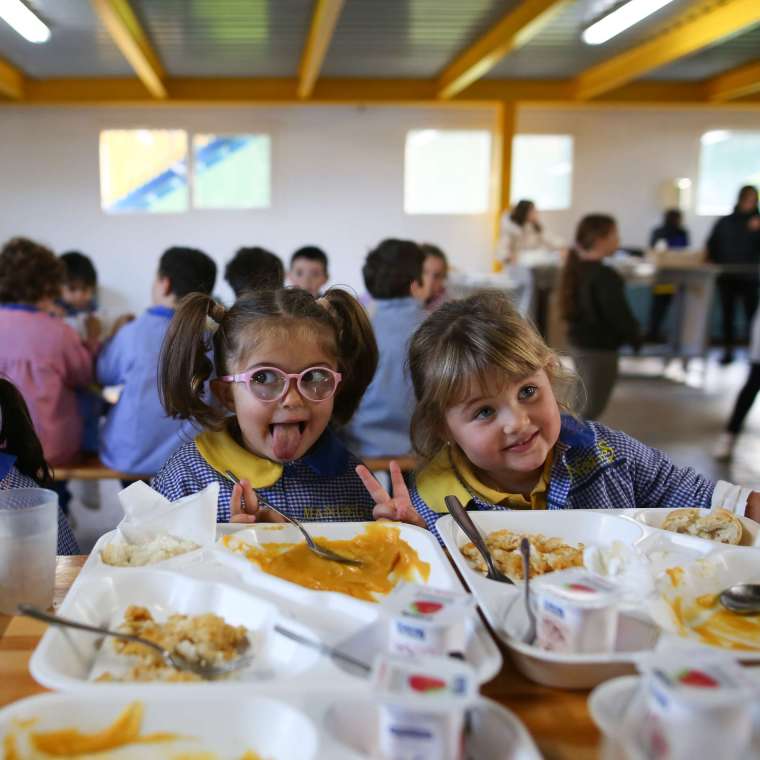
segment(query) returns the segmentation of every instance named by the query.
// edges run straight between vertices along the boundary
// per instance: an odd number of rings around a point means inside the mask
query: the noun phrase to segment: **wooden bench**
[[[140,475],[123,473],[109,468],[102,463],[96,455],[82,457],[65,466],[54,467],[54,477],[55,481],[78,480],[104,480],[109,479],[122,480],[151,479],[152,474]],[[395,459],[403,472],[411,472],[416,468],[418,461],[416,457],[410,456],[388,457],[367,458],[363,461],[371,471],[384,471],[388,469],[391,461]]]

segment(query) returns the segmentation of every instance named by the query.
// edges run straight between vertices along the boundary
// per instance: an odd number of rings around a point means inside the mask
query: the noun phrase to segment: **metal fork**
[[[246,643],[240,651],[241,656],[217,665],[211,665],[206,663],[189,661],[178,653],[164,648],[154,642],[138,636],[115,631],[102,627],[90,625],[44,612],[30,605],[20,604],[17,609],[19,614],[53,625],[72,628],[137,643],[153,649],[160,654],[165,664],[180,671],[188,671],[208,680],[232,673],[248,666],[253,660],[252,655],[242,656],[245,651],[250,647],[250,642],[246,637]]]
[[[257,497],[259,505],[274,512],[298,528],[305,540],[309,549],[318,556],[326,560],[333,561],[354,566],[362,566],[362,561],[344,556],[337,553],[316,543],[300,522],[279,510],[266,501],[257,493]],[[226,470],[226,475],[234,484],[239,484],[240,480],[229,470]]]

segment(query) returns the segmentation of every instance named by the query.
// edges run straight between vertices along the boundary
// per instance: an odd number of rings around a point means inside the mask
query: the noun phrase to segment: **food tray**
[[[109,693],[44,694],[21,700],[0,711],[0,744],[15,722],[38,718],[37,730],[44,731],[75,727],[83,731],[94,731],[109,725],[130,702],[139,701],[145,706],[141,733],[167,732],[196,737],[203,743],[192,747],[196,751],[204,749],[218,753],[220,760],[239,760],[245,749],[252,749],[268,760],[313,760],[320,757],[335,760],[360,760],[371,756],[376,734],[377,709],[368,690],[356,692],[350,696],[326,690],[305,695],[300,690],[280,689],[264,695],[250,695],[243,700],[232,694],[202,694],[184,691],[175,696],[142,687],[133,687],[129,694]],[[540,755],[527,731],[514,714],[488,699],[479,698],[470,712],[472,730],[465,743],[467,757],[500,760],[540,760]],[[120,757],[147,760],[166,757],[167,744],[133,745],[134,752],[124,752]]]
[[[471,568],[458,548],[469,540],[448,514],[438,520],[436,527],[457,568],[476,597],[483,612],[496,634],[509,647],[515,666],[530,679],[549,686],[570,689],[591,687],[607,679],[633,672],[636,653],[651,650],[661,635],[661,631],[640,607],[623,606],[616,650],[609,654],[569,654],[545,651],[523,643],[522,636],[527,627],[527,618],[522,601],[522,586],[512,586],[489,580]],[[534,512],[498,511],[470,512],[470,516],[484,534],[503,528],[561,538],[568,543],[607,547],[615,541],[640,548],[659,569],[700,558],[737,553],[747,556],[746,550],[650,527],[634,519],[636,510],[618,511],[611,515],[597,509]],[[760,653],[742,653],[742,661],[760,663]]]
[[[666,518],[675,509],[659,508],[649,508],[632,510],[631,515],[634,519],[651,528],[662,530],[661,526]],[[737,517],[742,524],[743,528],[742,538],[739,547],[745,547],[760,548],[760,524],[746,517],[737,515]],[[711,509],[699,509],[701,514],[706,515],[710,513]],[[663,531],[667,533],[672,534],[672,531]]]
[[[325,643],[337,646],[369,664],[378,650],[384,646],[386,631],[378,606],[343,595],[315,592],[260,572],[246,558],[230,556],[226,564],[218,562],[219,551],[204,550],[196,557],[184,563],[176,562],[188,554],[142,568],[117,568],[101,563],[95,552],[117,534],[112,532],[101,537],[64,601],[59,613],[90,622],[109,623],[114,612],[113,594],[117,593],[122,601],[122,609],[128,601],[145,605],[143,590],[152,594],[160,610],[190,613],[214,611],[229,619],[218,604],[186,606],[192,602],[197,582],[216,584],[253,599],[252,604],[269,604],[288,628],[299,631],[298,624]],[[61,664],[82,655],[72,654],[72,643],[81,635],[91,648],[95,637],[89,634],[50,629],[43,638],[32,657],[32,674],[41,683],[52,688],[120,688],[123,684],[89,684],[85,671],[93,666],[94,652],[86,647],[84,660],[76,669],[71,662],[65,667]],[[502,660],[499,650],[478,615],[464,654],[466,661],[474,667],[479,684],[488,681],[500,671]],[[320,657],[299,678],[312,687],[321,679],[327,678],[349,687],[356,683],[356,674],[345,670],[339,661]],[[448,588],[463,589],[455,573],[433,538],[431,551],[428,543],[418,537],[415,531],[429,537],[426,531],[406,526],[435,562],[441,577],[445,572],[450,581]],[[256,525],[257,534],[280,542],[286,534],[282,526]],[[217,537],[250,529],[250,525],[217,525]],[[140,579],[145,572],[161,579],[154,588]],[[203,599],[222,599],[221,595],[209,592]],[[303,653],[311,653],[310,649],[294,644]],[[265,582],[269,579],[281,582],[271,586]],[[170,688],[174,685],[154,685],[153,688]],[[258,585],[251,586],[249,573]]]

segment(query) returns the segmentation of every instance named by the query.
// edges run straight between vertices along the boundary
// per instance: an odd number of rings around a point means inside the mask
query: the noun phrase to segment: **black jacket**
[[[624,281],[615,270],[599,261],[579,261],[578,266],[578,286],[574,295],[574,313],[568,321],[568,338],[574,347],[592,350],[605,350],[616,351],[621,345],[630,344],[637,348],[641,345],[640,326],[631,310],[626,297]]]
[[[740,265],[760,265],[760,230],[749,230],[749,221],[753,216],[757,216],[757,212],[745,213],[735,211],[730,215],[719,219],[714,226],[707,243],[708,259],[717,264]]]

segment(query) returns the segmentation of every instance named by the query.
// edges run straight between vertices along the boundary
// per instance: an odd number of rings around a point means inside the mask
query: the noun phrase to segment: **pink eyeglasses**
[[[251,369],[239,374],[222,376],[218,379],[225,382],[245,383],[256,398],[265,403],[277,402],[287,395],[292,381],[295,380],[298,391],[307,400],[315,403],[326,401],[333,397],[342,378],[341,374],[325,367],[310,367],[299,373],[287,373],[275,367],[264,366]]]

